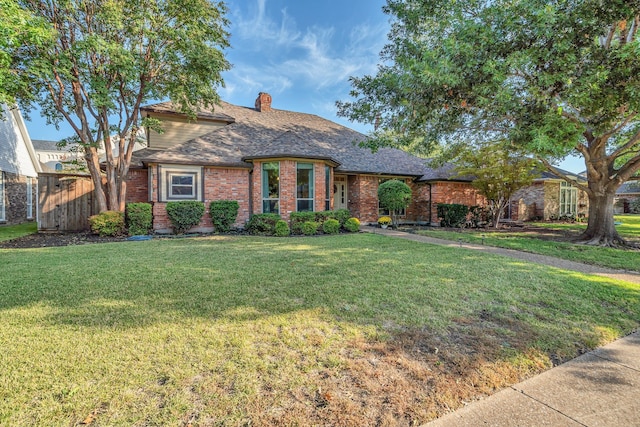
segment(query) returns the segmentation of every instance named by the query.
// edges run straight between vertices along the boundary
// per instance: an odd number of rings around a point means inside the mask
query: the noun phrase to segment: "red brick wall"
[[[413,182],[409,184],[412,191],[412,196],[410,205],[407,207],[405,219],[408,221],[425,222],[433,221],[429,214],[430,204],[430,184],[426,183],[419,183]]]
[[[148,181],[148,169],[130,169],[127,179],[127,185],[126,202],[128,203],[149,202]]]
[[[377,193],[379,181],[379,177],[367,175],[348,176],[348,195],[349,201],[348,206],[351,214],[362,222],[377,222],[378,216],[378,200]]]
[[[280,160],[280,215],[284,220],[288,221],[290,214],[297,210],[297,196],[296,192],[297,176],[297,161],[293,160]],[[323,211],[325,206],[325,164],[322,162],[314,162],[314,211]],[[254,162],[253,185],[253,213],[262,213],[262,162]]]
[[[439,222],[437,215],[437,204],[441,203],[456,204],[461,204],[469,206],[480,205],[486,205],[486,201],[470,183],[462,182],[449,182],[444,181],[432,183],[431,196],[431,206],[432,222]]]
[[[249,169],[240,169],[205,167],[203,171],[204,175],[204,193],[205,213],[201,222],[194,230],[203,232],[212,231],[213,225],[208,210],[210,202],[216,200],[236,200],[239,204],[238,216],[234,226],[242,227],[249,218]],[[169,232],[172,227],[166,212],[166,203],[158,201],[158,193],[157,166],[153,165],[150,169],[153,174],[153,192],[152,197],[154,221],[154,230],[161,232]]]

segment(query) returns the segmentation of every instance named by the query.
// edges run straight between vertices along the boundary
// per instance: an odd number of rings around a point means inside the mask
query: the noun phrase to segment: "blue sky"
[[[272,94],[274,108],[316,114],[364,133],[370,130],[369,126],[351,122],[336,116],[335,100],[348,100],[350,90],[349,77],[375,73],[380,51],[386,42],[389,28],[389,17],[381,12],[386,0],[334,0],[312,1],[288,0],[228,0],[231,40],[231,47],[227,52],[227,57],[234,67],[224,75],[226,87],[219,90],[222,99],[237,105],[253,106],[258,93],[262,91]],[[71,134],[70,128],[62,125],[58,132],[34,111],[27,125],[32,139],[58,140]],[[560,166],[578,173],[584,167],[575,162]]]

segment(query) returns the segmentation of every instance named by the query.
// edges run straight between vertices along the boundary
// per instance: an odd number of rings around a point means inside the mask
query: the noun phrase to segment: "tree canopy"
[[[498,228],[505,209],[516,191],[532,183],[535,178],[539,176],[540,163],[536,160],[514,151],[506,142],[476,146],[463,150],[457,157],[456,171],[462,176],[474,176],[472,184],[487,200],[490,219],[493,226]]]
[[[8,42],[0,42],[0,59],[4,66],[0,78],[0,99],[16,101],[27,112],[37,104],[49,123],[58,124],[65,120],[73,128],[74,134],[70,139],[82,146],[94,182],[100,210],[124,210],[126,183],[134,144],[144,126],[159,127],[159,123],[144,119],[140,114],[140,106],[152,100],[171,99],[181,111],[193,117],[199,106],[212,107],[219,100],[216,88],[223,83],[221,72],[231,68],[222,51],[229,46],[224,3],[205,0],[49,0],[2,0],[2,16],[8,19],[0,21],[0,34],[6,34],[20,27],[20,23],[29,23],[28,32],[20,33]],[[106,186],[102,184],[101,161],[104,165]],[[99,159],[98,148],[104,148],[104,157]]]
[[[395,179],[384,181],[378,188],[378,198],[381,206],[389,211],[392,218],[393,226],[397,227],[398,223],[397,214],[398,211],[406,208],[410,204],[412,194],[411,189],[407,184],[402,181]]]
[[[640,0],[473,0],[461,2],[444,0],[389,0],[383,10],[393,17],[388,43],[381,53],[382,62],[376,75],[351,78],[353,101],[338,103],[340,114],[354,120],[380,124],[372,139],[374,144],[389,144],[429,152],[438,147],[482,141],[506,140],[538,156],[550,169],[553,162],[570,154],[582,155],[588,175],[588,185],[564,177],[589,194],[589,224],[583,238],[593,244],[616,244],[622,242],[614,228],[612,207],[615,190],[640,169],[640,46],[637,35],[640,24]]]

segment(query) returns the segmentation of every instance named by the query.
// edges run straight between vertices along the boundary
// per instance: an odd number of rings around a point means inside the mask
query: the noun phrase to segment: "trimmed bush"
[[[629,203],[631,213],[636,213],[636,214],[640,213],[640,197],[637,197]]]
[[[316,212],[292,212],[290,215],[291,232],[294,234],[304,234],[302,229],[303,223],[308,222],[316,222]]]
[[[359,232],[360,228],[360,222],[358,218],[352,217],[345,221],[344,226],[345,229],[350,232]]]
[[[307,236],[315,235],[317,233],[319,224],[317,222],[313,221],[307,221],[302,224],[302,233]]]
[[[443,227],[461,227],[465,225],[466,221],[467,214],[469,213],[469,209],[466,205],[456,204],[437,204],[437,214],[440,219],[440,225]]]
[[[275,225],[275,235],[279,237],[286,237],[290,235],[290,230],[289,226],[286,221],[282,220],[278,220]]]
[[[281,220],[281,218],[278,214],[270,213],[264,213],[262,214],[253,214],[250,218],[245,227],[246,231],[251,234],[264,235],[275,235],[275,228],[277,221]]]
[[[339,232],[340,228],[340,224],[338,220],[334,219],[327,219],[322,225],[322,229],[325,234],[336,234]]]
[[[149,203],[128,203],[126,206],[126,222],[128,229],[129,235],[145,235],[149,234],[153,226],[152,205]]]
[[[125,234],[125,228],[124,213],[117,211],[105,211],[96,215],[90,216],[89,219],[90,226],[93,233],[98,234],[102,237],[111,237]]]
[[[182,234],[200,223],[205,211],[205,206],[203,202],[195,201],[176,201],[172,202],[168,202],[166,206],[167,215],[173,226],[174,234]]]
[[[340,210],[333,211],[333,218],[339,221],[340,226],[343,227],[348,219],[352,216],[351,215],[348,209],[338,209]]]
[[[210,203],[209,210],[210,216],[216,232],[226,232],[230,231],[231,227],[235,222],[238,216],[239,204],[236,200],[220,200],[218,201],[213,201]]]

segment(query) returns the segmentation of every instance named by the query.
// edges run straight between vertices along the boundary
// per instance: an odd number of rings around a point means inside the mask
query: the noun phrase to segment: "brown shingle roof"
[[[201,113],[207,117],[220,116],[232,117],[235,122],[215,130],[205,135],[170,148],[152,153],[142,159],[144,162],[218,165],[223,166],[251,167],[247,160],[269,157],[296,157],[325,159],[338,163],[337,172],[385,174],[420,177],[429,171],[424,160],[397,149],[383,148],[373,154],[370,149],[358,147],[358,143],[366,139],[363,134],[315,115],[274,109],[267,112],[260,112],[253,108],[242,107],[223,102],[214,112],[206,111]],[[149,111],[171,112],[170,102],[144,108]]]

